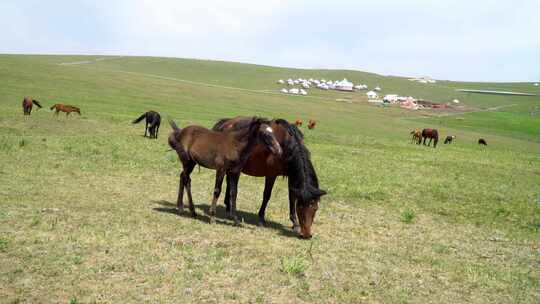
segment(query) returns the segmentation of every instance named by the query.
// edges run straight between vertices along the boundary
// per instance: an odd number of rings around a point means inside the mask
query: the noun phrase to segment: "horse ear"
[[[320,189],[316,189],[316,192],[317,196],[321,197],[322,196],[327,194],[328,193],[324,190]]]

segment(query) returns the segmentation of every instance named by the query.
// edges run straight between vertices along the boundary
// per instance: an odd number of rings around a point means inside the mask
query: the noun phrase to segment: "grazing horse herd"
[[[190,212],[193,217],[197,216],[191,193],[191,180],[190,175],[196,165],[215,170],[216,174],[212,205],[209,211],[210,223],[215,223],[216,204],[221,192],[223,180],[226,180],[225,206],[230,216],[238,226],[240,222],[236,215],[236,202],[239,178],[241,173],[252,176],[265,177],[265,185],[262,204],[259,211],[259,225],[265,225],[265,211],[272,192],[273,185],[278,176],[286,176],[288,180],[290,220],[293,224],[293,230],[302,238],[312,238],[312,225],[319,206],[320,198],[327,193],[319,187],[319,182],[301,131],[296,126],[283,119],[270,120],[258,117],[237,117],[220,119],[211,130],[197,125],[191,125],[180,128],[173,120],[169,121],[172,131],[168,138],[169,145],[178,155],[182,168],[178,191],[177,207],[179,212],[183,211],[183,194],[186,189]],[[131,122],[135,124],[145,120],[145,135],[157,139],[161,120],[160,113],[153,111],[148,111]],[[72,111],[81,114],[80,109],[71,105],[55,104],[49,109],[56,110],[55,115],[62,111],[69,115]],[[33,104],[42,107],[39,101],[26,97],[23,101],[23,115],[30,115]],[[316,121],[310,120],[307,128],[314,129]]]
[[[23,114],[26,115],[31,115],[31,113],[33,105],[35,105],[39,108],[43,108],[39,101],[36,100],[30,97],[24,97],[23,102],[22,100]],[[67,113],[66,114],[67,117],[71,112],[75,112],[81,115],[80,109],[76,107],[69,105],[59,104],[55,104],[49,109],[52,110],[56,110],[54,115],[58,115],[60,111]]]
[[[422,130],[418,129],[413,130],[410,132],[411,138],[411,143],[416,143],[419,145],[421,144],[426,145],[426,139],[429,139],[427,146],[430,146],[433,140],[433,148],[436,148],[439,138],[438,130],[436,129],[427,128]],[[456,136],[454,135],[448,135],[445,139],[444,144],[451,144],[455,140]],[[481,138],[478,140],[478,144],[487,146],[487,143],[485,139]]]
[[[265,185],[262,204],[259,210],[259,225],[265,225],[265,213],[275,181],[278,176],[288,177],[289,212],[294,231],[302,238],[310,238],[312,234],[311,228],[318,208],[320,199],[327,192],[319,188],[319,182],[301,131],[302,120],[298,119],[293,125],[283,119],[270,120],[258,117],[238,117],[221,119],[210,129],[196,125],[191,125],[180,128],[173,120],[169,121],[172,131],[168,138],[168,144],[178,155],[182,168],[179,184],[177,202],[178,212],[183,212],[184,207],[183,198],[185,189],[187,193],[190,213],[193,217],[197,216],[191,192],[191,174],[196,165],[217,171],[216,172],[212,203],[209,212],[211,224],[215,222],[216,204],[220,196],[224,178],[226,182],[225,201],[226,209],[231,219],[239,226],[240,222],[236,215],[236,203],[239,180],[241,173],[257,177],[265,177]],[[161,120],[160,113],[149,110],[131,122],[135,125],[145,119],[145,135],[157,139]],[[427,128],[422,130],[416,129],[410,132],[412,143],[422,144],[430,146],[436,147],[439,139],[438,129]],[[68,116],[72,111],[81,115],[80,109],[71,105],[55,104],[50,109],[55,111],[56,116],[61,110]],[[25,97],[22,103],[24,115],[30,115],[33,105],[42,108],[40,102],[29,97]],[[443,144],[450,144],[455,140],[456,136],[448,135]],[[308,129],[314,129],[317,121],[309,119]],[[480,138],[478,144],[487,145],[486,139]]]
[[[312,130],[313,129],[314,129],[316,125],[316,121],[311,119],[308,122],[308,129]],[[295,124],[297,127],[301,127],[303,123],[304,122],[300,119],[297,119],[295,122]]]

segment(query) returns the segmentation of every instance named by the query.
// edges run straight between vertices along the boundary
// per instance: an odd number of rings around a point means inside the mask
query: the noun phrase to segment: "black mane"
[[[301,204],[308,204],[310,201],[315,200],[326,193],[325,191],[319,189],[319,182],[315,170],[311,161],[311,156],[309,151],[303,143],[304,136],[300,130],[294,125],[282,119],[275,119],[276,123],[285,127],[292,138],[286,142],[283,148],[287,162],[287,175],[289,178],[295,195],[299,198],[298,203]]]

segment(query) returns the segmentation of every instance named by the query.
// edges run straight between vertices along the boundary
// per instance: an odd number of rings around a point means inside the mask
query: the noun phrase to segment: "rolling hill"
[[[539,247],[540,219],[540,98],[465,94],[454,91],[459,88],[505,90],[540,94],[540,89],[529,83],[470,83],[442,81],[430,85],[411,82],[405,78],[342,70],[301,70],[226,62],[171,58],[137,57],[0,55],[0,280],[0,293],[6,302],[144,302],[336,303],[457,302],[492,303],[513,302],[536,303],[540,297]],[[220,207],[218,224],[208,225],[206,211],[211,201],[214,173],[205,169],[193,172],[193,194],[200,216],[196,219],[174,212],[179,169],[177,156],[168,149],[166,138],[170,128],[163,122],[158,140],[143,138],[143,127],[130,122],[148,109],[158,110],[166,120],[175,119],[181,127],[194,123],[209,127],[222,116],[253,115],[318,121],[316,130],[302,129],[323,189],[330,193],[323,198],[314,226],[315,238],[301,241],[290,231],[286,181],[278,179],[267,211],[268,227],[256,226],[257,211],[262,197],[263,179],[241,176],[238,203],[244,222],[242,227],[233,227]],[[460,99],[470,113],[447,113],[369,106],[364,94],[311,90],[307,97],[280,94],[277,79],[291,77],[341,79],[382,87],[383,93],[395,93],[442,102]],[[409,143],[410,129],[436,126],[442,135],[457,135],[455,144],[430,148]],[[48,109],[54,102],[80,106],[83,115],[54,117]],[[45,106],[28,117],[22,117],[22,96],[32,96]],[[476,144],[480,136],[488,141],[487,148]]]

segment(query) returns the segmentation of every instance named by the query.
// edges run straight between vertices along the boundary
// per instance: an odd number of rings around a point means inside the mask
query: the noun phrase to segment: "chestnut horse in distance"
[[[422,132],[418,129],[416,129],[410,132],[411,136],[412,134],[411,143],[417,143],[419,145],[421,144],[422,138]]]
[[[431,129],[427,128],[429,129],[423,129],[422,131],[423,145],[426,145],[426,139],[428,138],[430,139],[428,145],[429,147],[432,141],[432,139],[434,144],[433,148],[436,148],[436,146],[438,142],[439,137],[437,129]]]
[[[30,97],[25,97],[22,102],[23,111],[24,115],[30,115],[32,110],[33,105],[35,104],[38,108],[42,108],[41,103],[40,105],[39,101],[35,100]]]
[[[51,110],[55,109],[55,115],[58,115],[59,112],[65,112],[67,117],[71,112],[75,112],[81,115],[80,109],[77,107],[69,105],[59,104],[55,104],[49,109]]]

